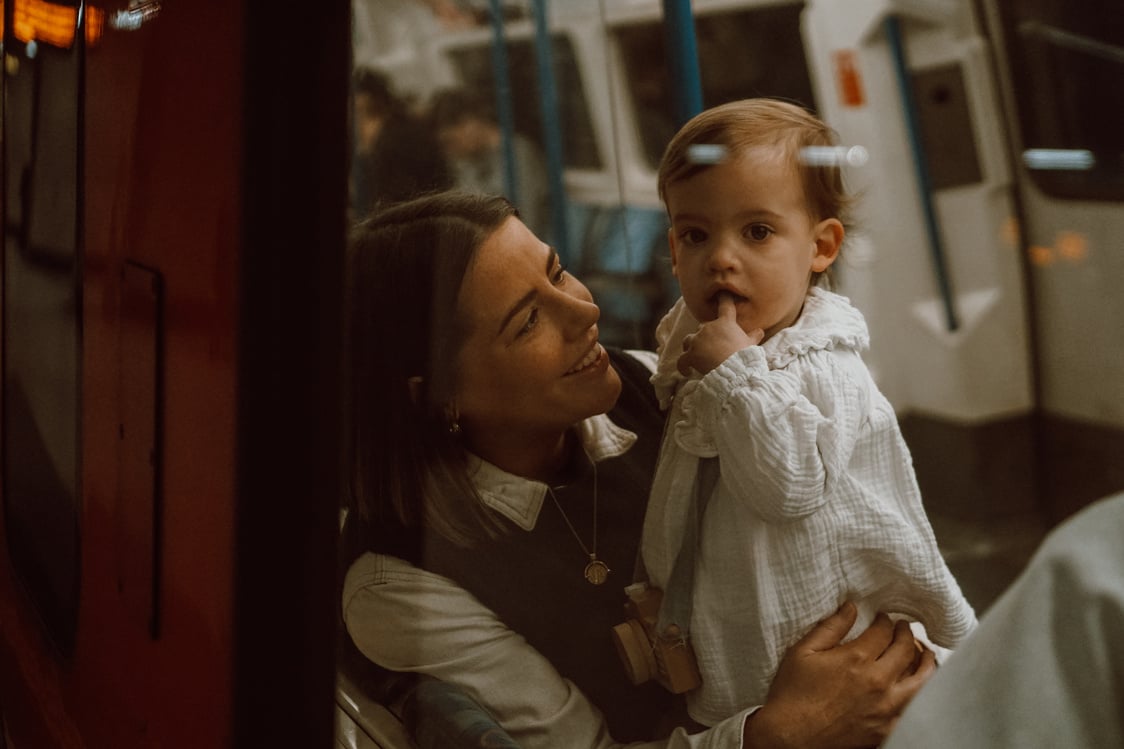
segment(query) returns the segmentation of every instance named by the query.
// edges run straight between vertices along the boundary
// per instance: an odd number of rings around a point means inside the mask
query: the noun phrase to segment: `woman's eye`
[[[539,317],[538,308],[532,308],[526,322],[516,334],[516,339],[528,333],[537,325]]]
[[[551,280],[554,285],[560,285],[565,280],[566,272],[564,267],[559,264],[551,275]]]
[[[773,230],[769,227],[763,224],[752,224],[747,228],[747,233],[750,238],[756,241],[763,241],[773,234]]]

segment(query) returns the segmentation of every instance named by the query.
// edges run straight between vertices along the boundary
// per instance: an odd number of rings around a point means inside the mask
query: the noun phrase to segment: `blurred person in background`
[[[462,89],[446,89],[435,94],[430,104],[430,115],[436,133],[453,172],[456,187],[466,191],[507,197],[517,206],[522,220],[536,235],[548,237],[550,228],[548,178],[541,151],[531,140],[518,132],[513,133],[512,146],[515,163],[515,182],[513,194],[509,194],[505,181],[504,138],[492,108],[485,100],[473,93]]]
[[[354,133],[354,159],[352,167],[351,208],[352,220],[360,220],[378,206],[399,202],[422,193],[441,190],[452,186],[452,176],[435,136],[424,119],[411,113],[405,103],[393,93],[385,76],[373,70],[360,68],[353,76]]]

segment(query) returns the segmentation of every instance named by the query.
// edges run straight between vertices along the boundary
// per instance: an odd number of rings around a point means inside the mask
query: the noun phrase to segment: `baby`
[[[683,295],[657,327],[660,361],[652,380],[665,408],[671,408],[644,529],[643,560],[652,584],[665,589],[685,537],[696,536],[689,628],[703,683],[687,695],[690,714],[708,726],[746,707],[762,704],[783,653],[813,626],[848,600],[856,603],[860,614],[851,635],[866,629],[879,610],[921,623],[932,642],[951,649],[974,628],[977,619],[939,553],[893,408],[876,386],[859,353],[869,344],[863,315],[845,299],[817,283],[839,255],[849,203],[838,166],[815,165],[801,155],[834,147],[833,131],[802,108],[776,100],[754,99],[724,104],[694,117],[670,142],[659,169],[659,190],[670,217],[670,256]],[[699,480],[715,462],[717,479]]]

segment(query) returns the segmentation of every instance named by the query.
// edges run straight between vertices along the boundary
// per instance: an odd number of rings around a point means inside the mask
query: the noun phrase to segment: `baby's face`
[[[666,186],[666,195],[671,224],[669,235],[673,265],[687,307],[700,322],[716,319],[718,293],[729,292],[736,298],[738,324],[747,334],[760,327],[766,338],[797,321],[813,272],[823,272],[835,258],[843,228],[835,218],[817,222],[810,217],[797,170],[779,147],[755,147],[735,155],[688,178]]]

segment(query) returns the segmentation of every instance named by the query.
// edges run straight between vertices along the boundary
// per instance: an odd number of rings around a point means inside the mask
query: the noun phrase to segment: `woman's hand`
[[[770,749],[774,747],[828,748],[866,747],[878,745],[889,734],[903,709],[935,670],[934,654],[926,649],[916,664],[917,648],[907,622],[893,623],[881,613],[866,631],[850,642],[839,644],[854,623],[858,611],[849,603],[820,623],[784,655],[763,707],[750,717],[745,726],[746,749]]]

